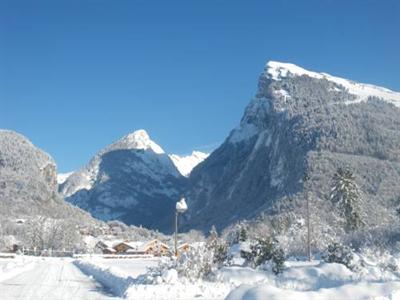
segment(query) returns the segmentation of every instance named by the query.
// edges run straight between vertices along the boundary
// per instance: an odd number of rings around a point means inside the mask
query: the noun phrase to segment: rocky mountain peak
[[[151,139],[148,133],[145,130],[141,129],[126,135],[119,140],[107,147],[102,153],[115,150],[125,149],[150,150],[157,154],[165,154],[164,150],[157,144],[153,141]]]

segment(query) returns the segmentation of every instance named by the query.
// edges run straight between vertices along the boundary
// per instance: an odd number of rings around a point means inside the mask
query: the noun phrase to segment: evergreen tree
[[[223,265],[223,263],[227,260],[228,250],[228,244],[224,241],[218,237],[218,233],[214,225],[213,225],[210,231],[209,236],[206,243],[206,248],[209,252],[209,253],[212,257],[212,262],[218,266],[218,267]]]
[[[247,230],[245,226],[243,225],[241,226],[240,227],[239,232],[239,236],[238,238],[239,242],[243,242],[247,240],[248,239]]]
[[[343,215],[346,221],[346,230],[351,231],[361,227],[363,224],[359,210],[359,204],[361,200],[361,197],[359,189],[355,181],[355,177],[352,172],[348,169],[339,168],[335,174],[333,179],[334,183],[331,192],[331,200],[337,204]]]
[[[206,243],[206,247],[209,249],[215,249],[217,247],[218,243],[218,233],[215,226],[213,224],[210,231]]]
[[[255,243],[250,246],[251,250],[251,253],[246,253],[245,258],[251,262],[256,267],[261,265],[269,261],[272,263],[272,270],[276,275],[282,272],[284,267],[285,257],[284,251],[280,248],[277,240],[273,238],[270,237],[266,238],[258,238]]]

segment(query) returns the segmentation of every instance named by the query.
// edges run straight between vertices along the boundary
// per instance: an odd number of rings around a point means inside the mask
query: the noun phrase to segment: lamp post
[[[184,197],[183,197],[176,203],[175,220],[175,239],[174,243],[175,247],[175,256],[178,256],[177,240],[178,230],[178,216],[179,214],[183,214],[188,208]]]

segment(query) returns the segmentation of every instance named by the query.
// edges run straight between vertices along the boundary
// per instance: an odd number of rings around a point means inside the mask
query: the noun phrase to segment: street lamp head
[[[182,213],[187,212],[185,211],[189,208],[188,207],[187,205],[184,197],[182,197],[181,200],[176,203],[176,209],[177,213]]]

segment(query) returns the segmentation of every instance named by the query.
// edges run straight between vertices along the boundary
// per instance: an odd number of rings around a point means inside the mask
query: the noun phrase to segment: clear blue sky
[[[400,1],[364,0],[267,1],[201,0],[170,1],[132,0],[61,0],[37,1],[0,0],[0,127],[15,130],[25,135],[55,158],[61,172],[74,170],[85,164],[93,154],[109,143],[136,129],[144,128],[169,153],[188,154],[194,149],[209,150],[222,142],[232,128],[239,124],[244,108],[256,91],[258,77],[268,60],[291,62],[312,70],[322,71],[359,81],[382,85],[400,92]]]

